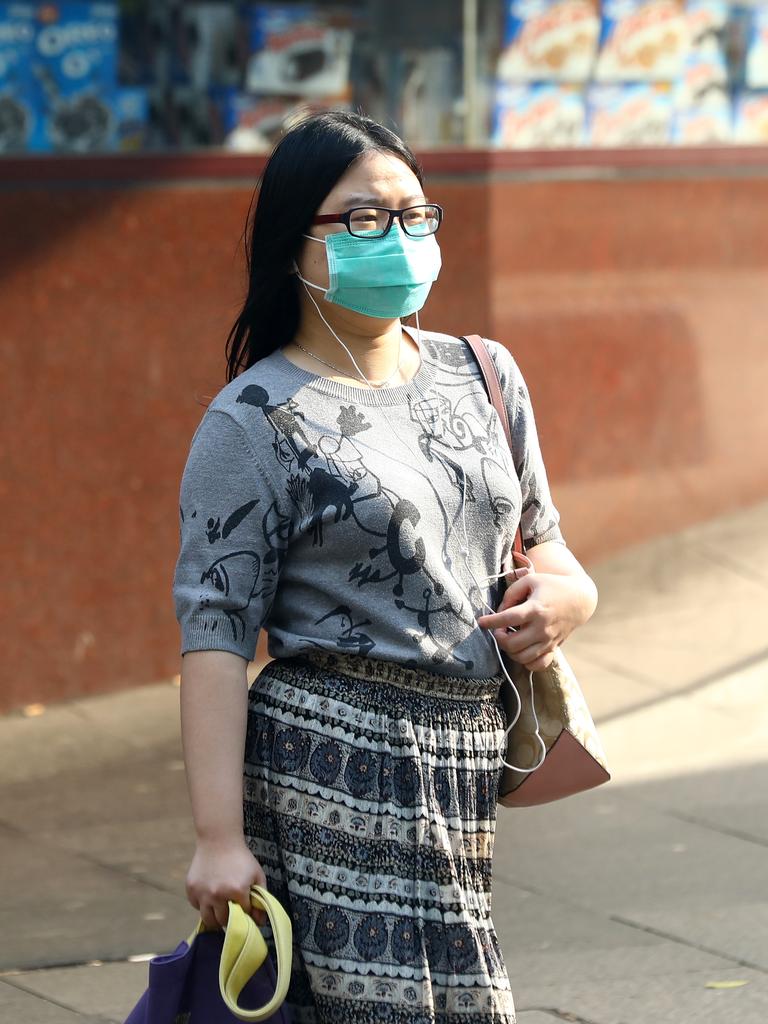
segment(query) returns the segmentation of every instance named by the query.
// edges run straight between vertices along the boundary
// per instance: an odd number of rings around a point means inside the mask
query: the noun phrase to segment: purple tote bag
[[[224,930],[199,932],[182,941],[172,953],[156,956],[149,961],[149,976],[148,987],[126,1020],[124,1024],[238,1024],[242,1020],[228,1008],[221,994],[219,980],[219,969],[225,936]],[[245,984],[238,998],[238,1005],[244,1010],[254,1010],[266,1006],[276,992],[277,978],[272,958],[268,956]],[[274,1013],[262,1020],[260,1024],[291,1024],[291,1018],[283,1002]]]

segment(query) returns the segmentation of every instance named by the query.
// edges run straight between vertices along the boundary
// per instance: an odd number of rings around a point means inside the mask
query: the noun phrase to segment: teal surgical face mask
[[[325,245],[329,276],[328,290],[305,279],[297,272],[304,284],[324,292],[328,301],[365,315],[390,319],[404,317],[422,308],[441,267],[440,249],[433,234],[419,237],[408,236],[394,224],[387,235],[375,237],[354,236],[345,231],[332,233],[321,239],[308,235],[303,236]]]

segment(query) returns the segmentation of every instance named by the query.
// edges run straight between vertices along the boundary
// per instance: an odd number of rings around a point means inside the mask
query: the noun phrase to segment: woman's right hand
[[[267,916],[263,909],[253,907],[250,898],[250,887],[254,884],[267,888],[266,876],[259,862],[250,851],[242,835],[216,839],[198,839],[194,855],[186,877],[186,891],[188,900],[199,913],[206,928],[213,929],[226,927],[229,912],[227,901],[237,902],[260,925],[266,924]]]

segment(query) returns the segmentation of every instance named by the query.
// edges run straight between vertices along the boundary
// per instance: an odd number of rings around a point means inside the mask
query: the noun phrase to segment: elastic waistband
[[[322,650],[315,650],[278,661],[285,663],[305,664],[358,679],[386,683],[398,687],[441,698],[472,700],[494,698],[498,695],[503,676],[473,678],[435,673],[427,670],[410,668],[396,662]]]

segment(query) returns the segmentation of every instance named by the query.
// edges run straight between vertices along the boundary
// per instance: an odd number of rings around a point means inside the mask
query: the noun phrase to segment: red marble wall
[[[243,265],[238,245],[251,193],[249,180],[91,186],[58,182],[0,191],[0,352],[4,385],[2,447],[4,676],[0,709],[166,679],[179,670],[178,635],[170,593],[178,539],[178,484],[192,434],[207,401],[224,383],[224,341],[243,288]],[[422,318],[423,325],[446,331],[485,333],[511,347],[526,375],[534,398],[546,460],[568,540],[579,556],[587,560],[768,494],[767,367],[762,344],[768,313],[768,183],[758,178],[539,182],[434,175],[430,195],[445,205],[444,269]]]

